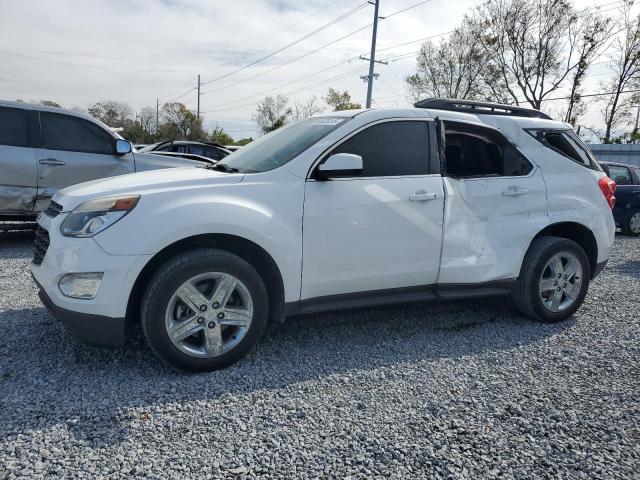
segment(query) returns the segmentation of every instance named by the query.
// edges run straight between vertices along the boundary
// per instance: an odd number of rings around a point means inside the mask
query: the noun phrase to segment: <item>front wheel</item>
[[[234,254],[219,249],[198,249],[181,254],[168,261],[152,278],[143,298],[141,320],[144,333],[153,351],[166,363],[176,368],[193,371],[208,371],[224,367],[239,360],[258,342],[264,331],[268,316],[268,294],[261,277],[249,263]]]
[[[525,257],[518,282],[513,294],[513,299],[516,306],[523,313],[535,319],[545,322],[556,322],[564,320],[574,314],[582,304],[587,292],[591,276],[590,264],[586,254],[580,245],[568,239],[549,236],[534,239]]]

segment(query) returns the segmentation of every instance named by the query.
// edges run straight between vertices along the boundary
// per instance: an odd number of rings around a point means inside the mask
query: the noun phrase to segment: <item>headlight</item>
[[[141,196],[138,195],[134,196],[101,198],[89,201],[82,204],[75,208],[67,217],[62,224],[61,229],[61,233],[66,236],[73,237],[91,237],[108,228],[122,218],[136,206]]]

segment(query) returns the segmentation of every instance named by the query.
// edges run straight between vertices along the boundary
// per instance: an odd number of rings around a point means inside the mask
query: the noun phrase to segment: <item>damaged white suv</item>
[[[263,137],[215,165],[132,174],[83,184],[58,192],[46,212],[40,216],[32,269],[43,303],[80,338],[97,344],[122,345],[128,323],[140,321],[151,348],[166,363],[187,370],[211,370],[237,361],[259,341],[268,320],[280,321],[294,314],[404,302],[511,294],[517,308],[535,320],[554,322],[570,317],[583,303],[589,284],[607,262],[614,239],[613,206],[615,186],[568,125],[531,110],[476,102],[431,99],[418,103],[415,108],[337,112],[302,120]]]

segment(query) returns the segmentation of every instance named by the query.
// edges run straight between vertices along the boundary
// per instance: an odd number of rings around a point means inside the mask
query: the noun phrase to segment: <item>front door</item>
[[[333,149],[325,158],[334,153],[351,153],[363,157],[363,172],[360,176],[323,181],[311,178],[306,182],[303,227],[303,269],[301,299],[307,299],[362,292],[383,291],[435,284],[437,276],[441,244],[443,205],[444,200],[441,174],[430,172],[429,162],[430,156],[429,121],[401,121],[379,123],[358,132]]]
[[[38,195],[36,205],[37,211],[45,208],[51,197],[57,190],[82,182],[135,172],[133,153],[121,156],[115,155],[115,140],[112,135],[93,122],[75,116],[49,112],[40,112],[40,119],[43,148],[38,151]]]
[[[518,278],[522,261],[531,240],[548,224],[546,190],[540,169],[528,160],[496,130],[462,123],[445,122],[445,176],[444,180],[447,199],[444,220],[443,248],[439,284],[474,284]]]

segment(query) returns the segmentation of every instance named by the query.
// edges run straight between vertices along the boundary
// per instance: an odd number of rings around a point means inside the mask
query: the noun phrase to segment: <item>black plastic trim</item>
[[[517,281],[513,279],[474,284],[453,284],[429,285],[370,291],[326,296],[307,299],[297,302],[290,302],[285,305],[286,315],[306,314],[371,307],[396,304],[438,300],[446,300],[509,295]]]
[[[543,112],[537,110],[502,104],[465,100],[434,98],[429,98],[415,103],[414,106],[417,108],[450,111],[466,113],[505,116],[512,116],[552,120],[552,118]]]
[[[127,322],[125,318],[115,318],[72,311],[56,306],[44,290],[36,280],[36,283],[40,289],[38,294],[42,302],[49,312],[68,328],[74,337],[83,342],[101,346],[114,347],[121,347],[125,344]]]
[[[596,266],[593,272],[592,273],[592,280],[596,278],[604,269],[608,263],[608,259],[604,261],[596,264]]]

